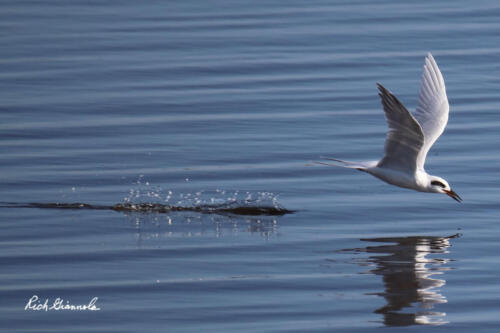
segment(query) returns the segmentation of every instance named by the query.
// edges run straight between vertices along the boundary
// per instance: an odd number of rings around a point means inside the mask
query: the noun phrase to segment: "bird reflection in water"
[[[442,277],[443,272],[450,269],[447,265],[448,259],[426,257],[430,255],[448,253],[447,249],[450,245],[450,240],[459,237],[459,234],[448,237],[419,236],[400,238],[384,238],[360,239],[363,241],[381,243],[394,243],[377,246],[370,246],[360,249],[355,249],[356,252],[364,252],[374,254],[364,261],[375,267],[368,272],[382,277],[385,291],[373,294],[384,297],[387,304],[378,309],[374,312],[382,315],[385,326],[438,325],[449,323],[445,320],[446,313],[433,310],[436,305],[447,302],[446,297],[441,294],[439,288],[447,283]],[[439,274],[441,278],[437,278]]]

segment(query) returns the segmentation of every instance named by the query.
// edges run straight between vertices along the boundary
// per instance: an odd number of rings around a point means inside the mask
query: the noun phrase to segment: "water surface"
[[[493,331],[499,327],[500,289],[498,285],[499,154],[500,52],[498,45],[500,6],[496,1],[414,3],[353,1],[197,1],[109,2],[55,1],[3,1],[0,5],[1,38],[0,67],[0,217],[1,224],[0,326],[12,332],[168,331],[173,332],[310,331],[361,332],[398,326],[411,331]],[[419,193],[393,187],[363,173],[314,165],[320,155],[352,160],[376,160],[382,155],[386,126],[374,82],[379,82],[395,93],[411,110],[415,108],[424,56],[431,51],[444,74],[451,108],[448,128],[428,155],[427,172],[446,178],[464,200],[461,205],[445,196]],[[282,215],[215,214],[195,210],[140,211],[101,209],[61,209],[53,205],[76,203],[97,207],[130,204],[150,204],[180,207],[280,207],[294,212]],[[23,309],[32,295],[51,301],[59,297],[72,304],[83,304],[98,296],[99,311],[31,311]]]

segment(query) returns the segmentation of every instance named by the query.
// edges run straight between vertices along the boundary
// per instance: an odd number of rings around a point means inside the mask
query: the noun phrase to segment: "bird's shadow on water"
[[[339,250],[339,252],[358,253],[368,253],[370,257],[361,259],[352,259],[358,264],[369,269],[361,274],[373,274],[382,277],[384,290],[380,292],[369,293],[369,295],[376,295],[384,298],[386,304],[374,310],[374,312],[381,315],[384,326],[438,325],[447,324],[446,313],[439,310],[439,304],[447,303],[446,295],[441,294],[440,288],[446,284],[444,272],[452,269],[449,264],[450,260],[442,257],[448,254],[451,240],[460,237],[460,233],[452,236],[443,237],[435,236],[421,236],[361,239],[361,241],[373,243],[388,243],[383,245],[374,245],[361,248]]]

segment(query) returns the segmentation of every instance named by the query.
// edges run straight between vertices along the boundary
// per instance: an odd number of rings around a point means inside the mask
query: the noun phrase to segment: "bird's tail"
[[[331,163],[316,161],[315,163],[323,165],[338,167],[350,168],[355,169],[362,171],[367,171],[365,170],[376,165],[378,161],[360,162],[356,162],[346,161],[338,159],[327,157],[319,157],[326,160],[332,161],[335,163]]]

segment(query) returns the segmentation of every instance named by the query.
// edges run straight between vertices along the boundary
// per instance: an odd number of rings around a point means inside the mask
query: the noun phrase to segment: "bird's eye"
[[[432,180],[431,185],[437,186],[441,186],[439,187],[445,188],[446,186],[442,183],[439,181],[433,181]]]

